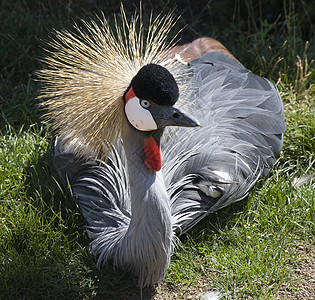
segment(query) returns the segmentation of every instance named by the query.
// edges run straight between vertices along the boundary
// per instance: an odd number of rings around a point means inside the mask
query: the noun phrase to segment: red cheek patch
[[[145,164],[147,168],[155,172],[159,171],[161,169],[162,163],[162,158],[161,151],[154,138],[150,135],[144,142],[145,160]]]
[[[132,87],[130,87],[130,89],[128,91],[125,96],[125,104],[131,99],[137,96],[135,94]]]

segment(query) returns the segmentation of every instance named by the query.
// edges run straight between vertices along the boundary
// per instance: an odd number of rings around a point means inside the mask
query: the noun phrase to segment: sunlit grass
[[[226,299],[271,299],[274,291],[290,279],[292,268],[298,261],[297,253],[293,250],[300,244],[312,245],[314,241],[314,234],[315,194],[314,187],[310,184],[297,188],[292,186],[292,178],[284,174],[280,176],[274,175],[264,182],[264,186],[255,188],[245,205],[234,212],[229,208],[206,220],[195,229],[188,233],[188,237],[184,239],[182,249],[173,256],[177,258],[172,260],[171,270],[168,274],[168,280],[185,286],[197,283],[201,276],[205,277],[226,295]],[[226,219],[226,214],[235,217]]]

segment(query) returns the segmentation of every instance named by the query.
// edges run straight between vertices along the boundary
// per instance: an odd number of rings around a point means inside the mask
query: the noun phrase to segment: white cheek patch
[[[128,121],[137,129],[143,131],[150,131],[155,130],[157,129],[157,125],[152,116],[149,110],[146,109],[141,106],[139,98],[135,97],[130,99],[129,99],[125,105],[125,111]]]

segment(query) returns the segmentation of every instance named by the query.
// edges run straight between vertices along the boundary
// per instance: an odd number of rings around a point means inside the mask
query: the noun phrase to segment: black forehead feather
[[[148,64],[140,69],[131,82],[135,95],[140,99],[150,100],[160,105],[174,105],[178,99],[179,95],[179,90],[176,82],[172,74],[165,68],[159,65],[153,64]]]

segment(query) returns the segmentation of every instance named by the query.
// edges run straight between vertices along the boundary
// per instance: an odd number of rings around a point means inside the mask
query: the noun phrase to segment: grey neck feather
[[[170,204],[163,177],[162,172],[154,172],[148,169],[144,164],[145,156],[143,145],[144,141],[150,133],[139,131],[131,127],[126,120],[122,134],[122,136],[126,155],[130,187],[131,215],[131,221],[128,229],[124,237],[119,251],[124,252],[119,255],[123,260],[117,264],[128,265],[134,275],[138,277],[140,287],[147,286],[158,282],[163,276],[168,265],[171,254],[172,238],[173,234],[172,229]],[[154,132],[158,139],[159,139],[163,131]]]

